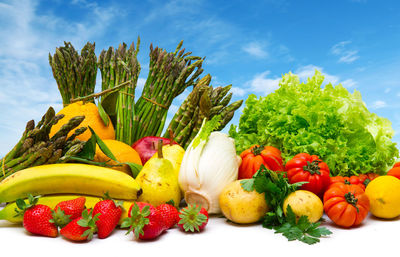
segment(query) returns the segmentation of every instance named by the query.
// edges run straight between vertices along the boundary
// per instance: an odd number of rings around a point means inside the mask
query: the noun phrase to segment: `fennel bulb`
[[[202,206],[210,213],[220,213],[219,196],[225,186],[233,181],[237,180],[238,174],[238,169],[241,161],[240,157],[236,154],[235,144],[234,140],[224,133],[218,132],[212,132],[213,120],[204,124],[198,134],[190,144],[184,155],[180,169],[179,176],[179,183],[184,195],[185,201],[189,204],[197,204]]]

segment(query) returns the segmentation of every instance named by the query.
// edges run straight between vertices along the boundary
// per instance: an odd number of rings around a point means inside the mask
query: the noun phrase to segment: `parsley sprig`
[[[266,168],[262,165],[259,171],[257,171],[251,179],[242,180],[241,183],[242,188],[246,191],[251,191],[255,190],[259,193],[265,193],[265,199],[271,211],[267,212],[264,217],[262,225],[266,228],[275,230],[275,233],[281,233],[290,241],[297,240],[309,244],[313,244],[319,242],[320,237],[331,234],[332,232],[325,228],[320,226],[320,222],[310,223],[307,216],[301,216],[298,220],[289,204],[286,217],[283,212],[283,203],[285,199],[290,193],[295,191],[303,184],[308,182],[302,182],[291,184],[287,181],[289,180],[283,176],[283,173],[277,173]]]

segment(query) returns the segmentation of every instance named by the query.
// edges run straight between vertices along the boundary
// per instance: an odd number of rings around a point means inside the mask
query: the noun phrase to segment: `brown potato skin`
[[[260,194],[255,191],[249,192],[245,191],[241,186],[240,181],[242,180],[236,180],[225,187],[221,193],[219,197],[219,202],[221,210],[224,216],[231,221],[240,224],[248,224],[258,222],[265,214],[268,210],[268,207],[266,203],[264,193]]]

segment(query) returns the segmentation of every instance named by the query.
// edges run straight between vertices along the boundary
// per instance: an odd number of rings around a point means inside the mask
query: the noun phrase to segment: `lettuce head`
[[[342,175],[347,176],[373,172],[383,174],[392,166],[399,154],[396,144],[391,141],[394,133],[389,120],[370,112],[363,101],[359,91],[350,92],[340,84],[336,86],[329,84],[322,86],[324,76],[316,70],[314,77],[308,79],[306,83],[301,83],[298,76],[290,73],[283,76],[276,91],[264,97],[258,97],[251,94],[246,101],[246,105],[240,118],[238,126],[232,125],[229,132],[230,136],[235,139],[237,151],[241,152],[254,144],[271,145],[281,150],[283,158],[287,161],[297,154],[304,152],[317,155],[329,165],[331,176]]]

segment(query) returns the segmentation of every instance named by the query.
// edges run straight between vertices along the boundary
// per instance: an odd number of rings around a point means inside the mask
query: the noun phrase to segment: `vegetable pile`
[[[241,152],[255,144],[262,144],[274,146],[281,150],[283,158],[287,161],[297,154],[303,152],[317,155],[328,164],[332,176],[339,175],[348,176],[374,172],[382,175],[392,166],[399,153],[395,143],[391,141],[394,133],[390,121],[370,112],[362,100],[360,92],[349,93],[343,86],[328,84],[322,87],[324,76],[316,70],[316,74],[305,83],[300,83],[299,78],[291,73],[284,75],[279,84],[280,88],[267,96],[258,98],[254,95],[249,96],[238,126],[232,125],[229,132],[230,136],[234,138],[236,142],[237,151]]]
[[[232,101],[231,85],[213,88],[210,74],[200,78],[204,59],[184,52],[181,41],[173,53],[150,45],[149,73],[141,95],[135,100],[135,91],[141,67],[137,57],[140,39],[128,48],[125,43],[103,50],[96,61],[93,44],[87,43],[80,56],[69,42],[56,50],[49,60],[62,97],[64,108],[56,114],[51,106],[36,127],[33,120],[28,122],[24,133],[13,149],[0,160],[0,204],[7,203],[0,211],[0,219],[21,224],[31,234],[53,237],[60,235],[71,241],[89,241],[95,237],[102,239],[109,237],[116,228],[127,229],[127,235],[132,231],[137,240],[152,240],[163,235],[166,230],[176,227],[188,233],[203,233],[212,214],[222,214],[233,223],[242,224],[260,223],[265,227],[283,235],[290,241],[296,240],[313,245],[333,232],[325,228],[324,212],[334,226],[346,228],[358,227],[370,214],[381,219],[391,219],[400,216],[400,162],[393,164],[399,153],[392,140],[393,132],[389,121],[369,112],[357,91],[351,94],[342,86],[322,85],[324,77],[318,72],[305,83],[300,83],[299,78],[291,73],[284,76],[277,91],[264,97],[249,96],[238,126],[231,126],[230,135],[220,132],[230,121],[244,100]],[[186,89],[193,89],[181,104],[162,137],[168,111],[174,99]],[[97,67],[101,71],[102,91],[94,94]]]

